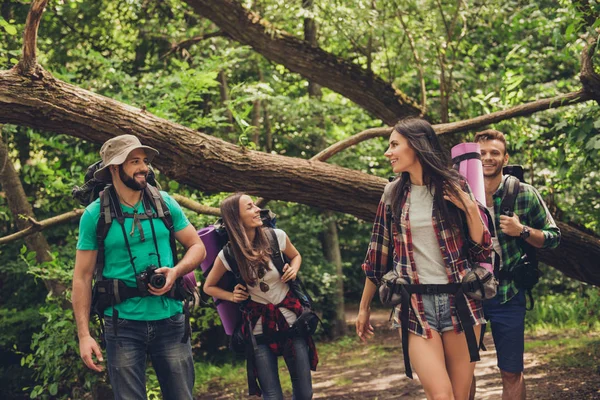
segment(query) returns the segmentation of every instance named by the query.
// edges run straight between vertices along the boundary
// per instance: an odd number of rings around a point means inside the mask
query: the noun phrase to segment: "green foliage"
[[[534,309],[526,313],[526,323],[527,329],[538,330],[571,329],[586,332],[592,332],[600,328],[600,291],[596,288],[585,285],[581,285],[578,289],[566,291],[562,294],[536,294]]]
[[[199,131],[251,149],[307,159],[332,144],[368,128],[381,126],[381,122],[338,94],[324,87],[321,99],[307,96],[308,81],[283,66],[266,60],[249,47],[219,35],[174,49],[173,44],[216,32],[214,25],[179,0],[149,1],[68,0],[49,2],[40,27],[38,61],[57,78]],[[568,1],[499,1],[447,3],[430,0],[335,1],[317,2],[312,10],[302,9],[302,2],[271,0],[245,3],[271,23],[269,32],[281,29],[299,38],[304,35],[304,16],[316,19],[320,47],[376,74],[419,102],[421,95],[420,74],[406,35],[410,31],[421,61],[430,121],[439,122],[442,117],[442,73],[448,81],[448,118],[453,121],[580,89],[578,60],[584,44],[583,36],[599,26],[589,26],[584,19],[600,10],[594,1],[584,10]],[[83,397],[97,378],[86,372],[77,355],[72,314],[45,300],[45,281],[53,280],[70,287],[77,236],[77,221],[43,231],[50,245],[51,261],[39,265],[21,242],[9,244],[0,249],[0,323],[1,385],[8,394],[27,386],[33,397]],[[596,104],[588,103],[505,121],[493,127],[507,133],[511,162],[525,165],[527,178],[542,192],[555,218],[600,234],[600,177],[596,171],[600,158],[600,115]],[[86,168],[99,158],[99,145],[63,135],[7,125],[2,128],[2,135],[38,221],[79,207],[69,194],[73,185],[81,185]],[[334,315],[336,279],[344,279],[345,301],[359,300],[365,275],[361,270],[372,224],[348,215],[335,214],[343,263],[343,277],[337,277],[333,266],[323,256],[324,219],[322,211],[291,203],[271,202],[268,207],[278,214],[278,226],[285,230],[303,257],[301,275],[321,314]],[[529,329],[558,327],[586,330],[597,329],[598,292],[567,279],[549,267],[536,290],[536,309],[526,317]],[[231,359],[215,308],[205,307],[193,310],[192,319],[198,388],[202,392],[220,373],[239,380],[240,366],[221,367]],[[14,67],[21,53],[22,30],[30,3],[11,0],[3,2],[0,20],[0,69]],[[386,178],[392,173],[385,157],[386,139],[366,141],[333,157],[328,162]],[[226,194],[202,193],[157,173],[162,188],[210,206],[217,207]],[[16,231],[16,217],[10,213],[5,196],[0,195],[0,237]],[[216,219],[185,211],[194,226],[201,229]],[[229,100],[225,102],[220,90],[219,73],[228,80]],[[155,374],[149,374],[148,396],[158,396]],[[468,135],[451,135],[443,140],[449,144],[469,139]],[[26,360],[22,366],[14,363],[15,358]],[[267,140],[267,124],[273,141]]]
[[[64,310],[56,299],[49,299],[45,306],[40,307],[39,314],[45,321],[40,332],[33,335],[31,346],[32,353],[24,355],[21,361],[21,365],[32,369],[34,373],[35,385],[22,388],[33,398],[45,399],[52,398],[81,398],[83,393],[90,392],[92,387],[101,377],[90,372],[81,361],[78,354],[78,345],[76,337],[75,323],[72,310]]]

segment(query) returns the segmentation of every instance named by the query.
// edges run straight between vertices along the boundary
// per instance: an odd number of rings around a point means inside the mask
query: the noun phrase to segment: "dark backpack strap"
[[[268,237],[271,249],[271,258],[273,263],[281,275],[285,274],[284,273],[283,269],[286,263],[281,252],[278,240],[274,229],[270,228],[264,228],[267,232]]]
[[[505,215],[512,216],[512,213],[514,213],[515,203],[520,190],[520,184],[518,179],[508,174],[504,179],[504,189],[500,207],[500,213]]]
[[[98,248],[94,277],[95,281],[101,280],[103,272],[105,260],[105,247],[104,243],[112,222],[112,218],[110,204],[110,197],[108,193],[108,189],[106,189],[100,193],[100,214],[96,229],[96,237]]]
[[[157,188],[149,184],[147,184],[145,191],[145,195],[147,195],[151,202],[152,206],[156,212],[157,216],[161,219],[169,231],[170,244],[173,257],[173,262],[175,266],[178,262],[178,258],[173,219],[172,215],[162,196]]]
[[[238,265],[230,243],[228,242],[223,248],[224,255],[227,262],[234,276],[237,283],[242,285],[247,286],[240,273]]]

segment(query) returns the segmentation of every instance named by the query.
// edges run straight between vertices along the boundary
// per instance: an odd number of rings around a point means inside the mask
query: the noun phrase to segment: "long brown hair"
[[[458,172],[450,167],[451,160],[447,152],[443,149],[435,132],[430,124],[422,119],[412,118],[398,122],[393,129],[407,139],[409,145],[414,151],[422,166],[424,182],[433,193],[435,203],[443,220],[461,227],[458,214],[460,210],[451,203],[445,200],[443,194],[445,189],[458,198],[461,178]],[[401,200],[406,186],[409,182],[409,172],[403,172],[392,196],[392,210],[396,220],[398,230],[400,230]]]
[[[240,199],[245,193],[236,193],[223,200],[220,207],[221,214],[238,267],[243,280],[248,284],[252,286],[256,284],[258,268],[262,266],[268,270],[271,256],[270,244],[262,227],[256,227],[254,239],[251,244],[240,217]]]

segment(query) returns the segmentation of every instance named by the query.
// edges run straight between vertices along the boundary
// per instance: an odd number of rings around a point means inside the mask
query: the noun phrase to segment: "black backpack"
[[[536,249],[524,240],[519,237],[513,237],[508,240],[517,240],[519,246],[523,250],[524,254],[512,270],[500,270],[498,274],[500,279],[513,281],[518,289],[526,291],[530,301],[530,307],[525,310],[532,310],[534,305],[534,301],[532,293],[532,288],[538,283],[542,273],[539,269]],[[504,182],[504,191],[500,207],[501,214],[511,216],[514,214],[514,210],[517,197],[521,189],[520,181],[523,182],[523,168],[517,165],[504,167],[503,172],[506,176]]]

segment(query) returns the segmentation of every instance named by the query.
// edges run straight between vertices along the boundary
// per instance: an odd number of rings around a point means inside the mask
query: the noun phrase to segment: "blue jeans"
[[[178,314],[169,318],[156,321],[138,321],[122,319],[117,319],[118,329],[116,338],[114,334],[114,328],[111,317],[105,318],[105,330],[108,372],[113,390],[116,399],[131,400],[146,399],[146,360],[149,355],[156,373],[164,400],[194,399],[192,394],[194,383],[194,367],[190,341],[181,343],[185,327],[185,318],[183,314]]]
[[[308,347],[306,340],[300,337],[296,337],[292,340],[296,356],[284,356],[291,378],[293,389],[293,400],[308,400],[313,398],[312,386]],[[258,376],[258,380],[263,393],[263,399],[268,400],[283,400],[283,395],[279,379],[277,357],[266,344],[260,344],[255,354],[255,359]]]
[[[526,306],[526,302],[525,291],[521,291],[506,303],[501,304],[498,296],[483,302],[485,317],[491,324],[492,335],[496,348],[499,369],[512,373],[519,373],[523,371],[524,367],[523,361],[524,351],[524,337]]]

